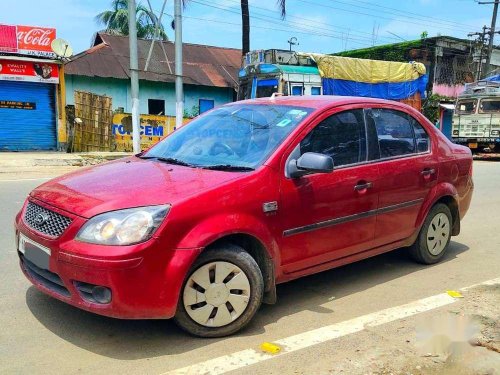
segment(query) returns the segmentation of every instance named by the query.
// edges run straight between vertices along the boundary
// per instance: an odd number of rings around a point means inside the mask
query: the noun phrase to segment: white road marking
[[[349,320],[338,323],[278,340],[272,342],[282,347],[282,351],[277,354],[266,354],[258,350],[248,349],[223,356],[164,373],[161,375],[222,374],[264,361],[272,359],[321,343],[364,330],[367,327],[375,327],[454,303],[458,300],[445,293],[422,299],[403,305],[386,309]],[[500,277],[467,287],[459,290],[465,291],[478,286],[500,284]]]
[[[5,182],[15,182],[30,181],[34,181],[49,180],[56,177],[56,176],[52,177],[37,178],[19,179],[6,179],[4,180],[0,179],[0,183]]]

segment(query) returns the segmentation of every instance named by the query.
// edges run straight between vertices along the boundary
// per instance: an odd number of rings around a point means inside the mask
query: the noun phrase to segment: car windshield
[[[216,169],[237,170],[254,169],[263,163],[293,129],[313,110],[309,108],[282,105],[236,104],[221,107],[199,117],[177,130],[140,157],[147,158],[157,158],[168,163]]]

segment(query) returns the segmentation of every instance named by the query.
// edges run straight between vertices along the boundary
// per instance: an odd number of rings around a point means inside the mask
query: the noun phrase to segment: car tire
[[[189,271],[180,294],[176,315],[174,319],[180,328],[195,336],[212,338],[230,335],[238,331],[248,324],[259,308],[263,299],[264,287],[263,277],[260,269],[253,257],[242,248],[232,244],[228,244],[207,250],[200,255]]]
[[[451,238],[452,226],[453,225],[451,212],[447,205],[439,203],[432,207],[425,220],[415,242],[410,248],[410,254],[415,261],[424,264],[433,264],[439,262],[443,257],[448,247]]]

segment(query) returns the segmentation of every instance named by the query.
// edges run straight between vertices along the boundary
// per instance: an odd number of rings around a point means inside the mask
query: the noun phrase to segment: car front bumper
[[[155,238],[133,246],[114,247],[80,243],[72,239],[63,239],[66,233],[59,239],[51,240],[41,236],[26,225],[19,214],[16,219],[16,239],[21,235],[51,250],[47,268],[42,268],[28,259],[24,254],[18,251],[22,271],[37,289],[57,299],[84,310],[111,317],[130,319],[172,318],[175,314],[180,291],[186,275],[191,265],[202,249],[170,249]],[[91,293],[95,286],[108,288],[111,292],[111,301],[107,303],[98,303]],[[102,256],[111,253],[110,257]]]

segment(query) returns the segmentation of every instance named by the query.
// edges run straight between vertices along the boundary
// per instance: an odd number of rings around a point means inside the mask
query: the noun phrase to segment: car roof
[[[409,107],[402,103],[390,100],[363,97],[347,96],[321,95],[315,95],[313,96],[279,96],[245,100],[232,103],[233,104],[264,104],[273,105],[271,104],[298,106],[320,109],[335,106],[364,103],[369,104],[382,104],[394,106]]]

